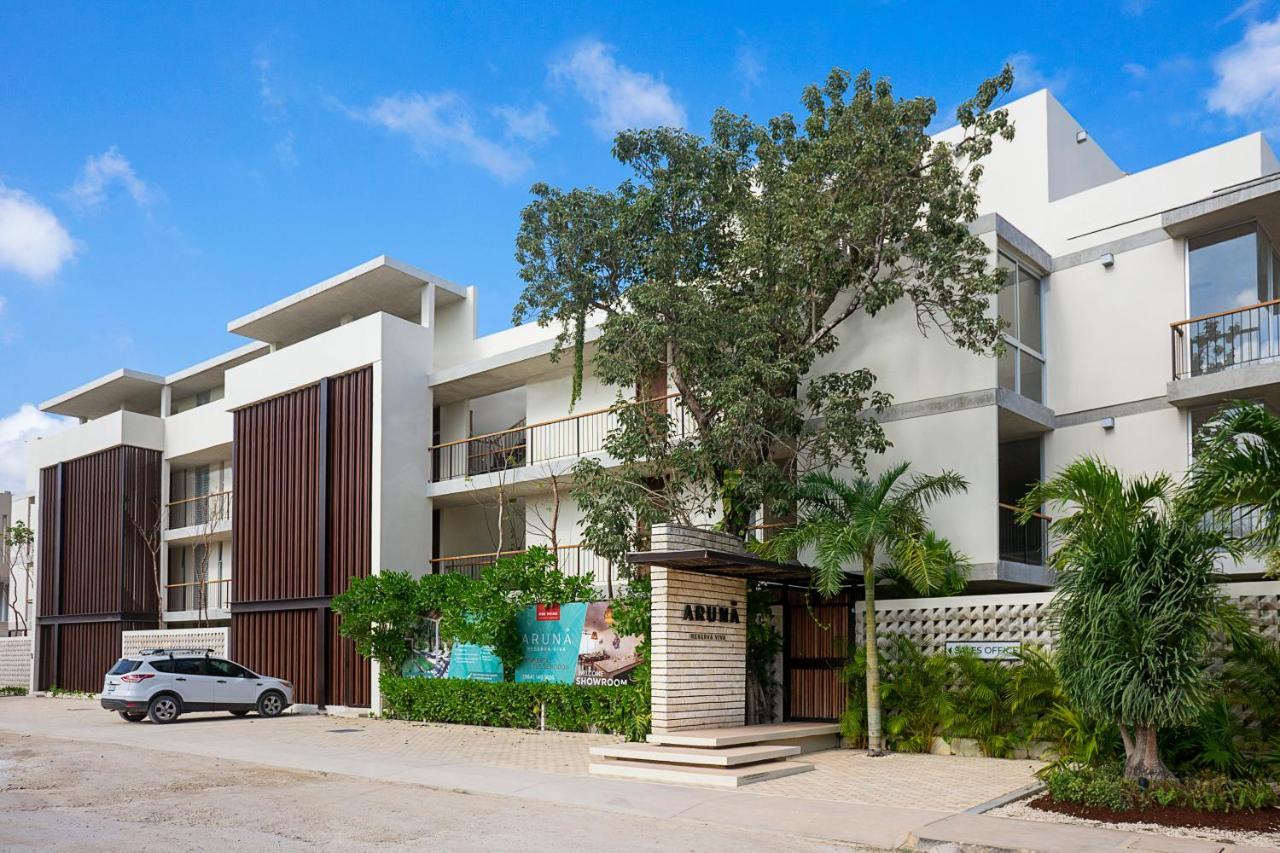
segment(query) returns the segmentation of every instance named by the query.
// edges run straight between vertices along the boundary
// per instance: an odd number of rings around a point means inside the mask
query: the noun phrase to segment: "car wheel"
[[[285,701],[283,695],[279,692],[274,690],[270,690],[262,694],[258,701],[257,708],[259,715],[265,717],[275,717],[280,715],[285,708]]]
[[[160,724],[170,723],[177,719],[181,712],[179,700],[175,696],[168,694],[163,694],[153,698],[149,703],[147,715],[153,723]]]
[[[249,713],[249,709],[238,709],[230,711],[233,716],[242,717]]]
[[[118,713],[121,718],[129,722],[135,723],[140,722],[147,716],[147,712],[135,711],[119,711]]]

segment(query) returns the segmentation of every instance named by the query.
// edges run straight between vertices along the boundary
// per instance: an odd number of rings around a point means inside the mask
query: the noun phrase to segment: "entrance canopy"
[[[780,563],[747,553],[736,553],[707,548],[693,548],[684,550],[663,550],[629,553],[626,558],[628,563],[663,567],[678,570],[727,577],[781,583],[807,583],[811,576],[808,568],[797,562]]]

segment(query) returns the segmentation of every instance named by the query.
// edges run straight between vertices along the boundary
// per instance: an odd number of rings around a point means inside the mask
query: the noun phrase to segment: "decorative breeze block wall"
[[[658,733],[689,729],[743,726],[745,719],[746,670],[746,580],[686,572],[655,566],[651,570],[652,635],[651,640],[652,670],[651,686],[653,730]]]
[[[31,683],[33,655],[33,647],[32,636],[0,637],[0,687],[18,687],[29,688]]]
[[[225,627],[132,631],[125,631],[122,635],[122,655],[136,654],[144,649],[159,648],[212,649],[215,655],[227,658],[229,645],[228,640],[229,629]]]

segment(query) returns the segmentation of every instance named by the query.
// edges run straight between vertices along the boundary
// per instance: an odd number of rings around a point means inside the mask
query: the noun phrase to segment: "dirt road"
[[[681,820],[656,821],[635,816],[500,797],[456,793],[411,784],[373,781],[335,774],[281,770],[253,764],[76,740],[0,732],[0,850],[177,850],[188,851],[340,849],[358,851],[438,850],[459,851],[675,850],[806,851],[855,849],[765,832],[745,831]]]

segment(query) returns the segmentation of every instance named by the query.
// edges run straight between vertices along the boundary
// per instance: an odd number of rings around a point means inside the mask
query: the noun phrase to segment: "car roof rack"
[[[152,649],[143,649],[138,652],[141,655],[151,656],[154,655],[167,655],[172,658],[176,653],[190,654],[202,654],[207,656],[215,653],[215,650],[210,648],[154,648]]]

